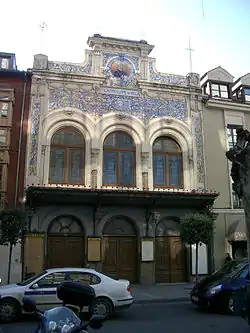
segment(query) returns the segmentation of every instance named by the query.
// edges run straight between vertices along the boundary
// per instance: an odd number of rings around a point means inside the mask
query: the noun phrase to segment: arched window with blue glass
[[[54,134],[51,141],[50,154],[50,173],[49,182],[55,184],[76,184],[80,185],[84,184],[84,171],[85,149],[85,140],[81,133],[76,129],[72,127],[67,127],[59,130]]]
[[[136,182],[135,180],[136,176],[136,171],[135,154],[136,150],[133,138],[125,132],[120,131],[116,131],[111,133],[105,138],[103,146],[103,186],[113,186],[134,187]]]
[[[153,177],[154,187],[179,188],[183,187],[183,176],[182,153],[181,148],[175,140],[170,137],[160,137],[155,140],[153,147]]]

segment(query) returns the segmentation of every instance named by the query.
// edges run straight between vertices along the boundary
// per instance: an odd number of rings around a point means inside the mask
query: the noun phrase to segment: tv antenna
[[[44,50],[44,32],[47,27],[47,25],[45,21],[42,21],[40,25],[39,26],[41,33],[41,43],[40,48],[41,46],[41,51],[43,54]]]
[[[191,39],[189,36],[189,44],[188,48],[185,49],[188,51],[189,51],[189,55],[190,69],[190,73],[192,73],[192,52],[195,50],[191,48]]]

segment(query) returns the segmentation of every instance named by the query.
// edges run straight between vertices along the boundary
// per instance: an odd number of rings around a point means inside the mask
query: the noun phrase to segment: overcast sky
[[[1,34],[0,51],[5,52],[16,53],[18,69],[24,69],[32,67],[33,57],[36,53],[46,53],[50,60],[66,61],[79,63],[84,61],[87,37],[99,32],[104,36],[132,39],[145,39],[155,47],[151,55],[157,58],[157,70],[168,73],[185,74],[189,72],[189,54],[187,50],[189,36],[191,36],[192,52],[193,71],[202,74],[208,70],[220,65],[230,72],[236,78],[250,72],[249,63],[250,45],[249,41],[250,21],[250,0],[202,0],[192,0],[128,0],[124,1],[104,0],[73,0],[69,1],[49,0],[14,0],[1,2],[1,11],[0,28]],[[39,26],[44,21],[47,26],[43,34],[43,39]]]

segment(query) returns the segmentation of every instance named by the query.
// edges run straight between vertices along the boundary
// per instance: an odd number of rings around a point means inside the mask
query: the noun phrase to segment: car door
[[[25,296],[33,299],[36,303],[38,310],[45,311],[49,309],[62,304],[62,302],[58,299],[56,290],[57,286],[61,284],[65,280],[66,274],[65,272],[53,272],[55,273],[50,273],[38,280],[33,284],[28,287],[25,292]]]
[[[101,278],[95,274],[94,273],[77,271],[68,271],[67,274],[66,279],[72,281],[79,282],[86,285],[89,285],[94,288],[96,295],[97,296],[101,294]],[[88,309],[86,306],[83,310],[83,311],[87,311]]]

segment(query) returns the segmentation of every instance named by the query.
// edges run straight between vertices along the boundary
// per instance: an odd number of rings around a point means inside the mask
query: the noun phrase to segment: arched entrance
[[[159,222],[156,228],[155,241],[155,277],[156,283],[170,283],[183,282],[185,279],[185,257],[181,239],[180,234],[180,223],[176,220],[172,218],[168,218],[163,220]]]
[[[50,223],[48,230],[47,255],[46,263],[47,268],[70,267],[82,267],[84,264],[84,234],[82,226],[80,222],[75,217],[69,216],[59,216]]]
[[[137,248],[137,233],[134,224],[127,218],[123,216],[116,216],[109,220],[104,228],[103,233],[102,263],[102,268],[103,272],[113,278],[118,279],[126,279],[133,283],[137,282],[138,249]]]

